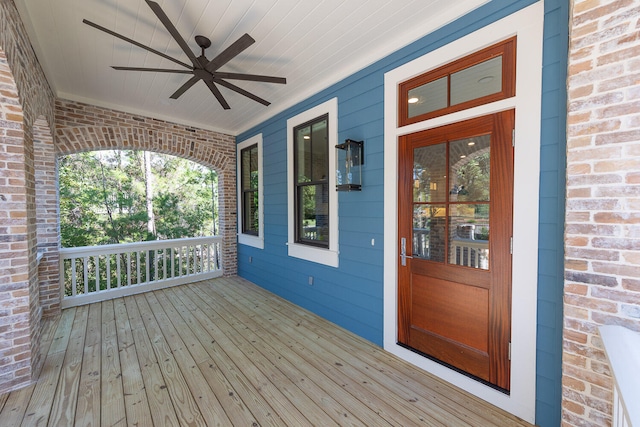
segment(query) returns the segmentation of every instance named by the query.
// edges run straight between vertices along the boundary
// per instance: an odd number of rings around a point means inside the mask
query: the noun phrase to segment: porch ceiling
[[[447,0],[259,0],[158,0],[161,6],[194,52],[200,53],[193,36],[201,33],[213,41],[207,53],[209,60],[247,32],[257,41],[219,71],[282,76],[287,78],[287,85],[249,82],[234,82],[239,86],[271,102],[269,108],[224,88],[220,89],[232,108],[224,111],[201,81],[177,100],[168,97],[189,78],[184,74],[114,71],[110,65],[170,68],[173,64],[167,60],[83,24],[82,20],[87,19],[149,46],[184,62],[190,62],[143,0],[14,0],[24,21],[35,51],[50,84],[58,97],[235,135],[306,98],[483,4],[489,0],[465,0],[454,2]]]

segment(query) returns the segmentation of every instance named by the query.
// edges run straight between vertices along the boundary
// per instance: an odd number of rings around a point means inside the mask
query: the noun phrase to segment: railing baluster
[[[175,248],[172,247],[171,250],[171,276],[172,278],[175,277]]]
[[[165,248],[162,250],[163,256],[163,279],[166,279],[167,277],[167,248]]]
[[[193,260],[194,262],[193,255],[193,246],[189,245],[187,247],[187,276],[191,276],[193,272]]]
[[[185,267],[185,275],[188,276],[190,275],[190,246],[187,244],[185,247],[185,255],[184,259]]]
[[[127,286],[130,286],[131,284],[131,253],[129,252],[127,252]]]
[[[96,276],[95,281],[95,292],[101,291],[100,290],[100,256],[96,255],[94,259],[95,259],[95,272]]]
[[[136,251],[136,270],[137,280],[137,284],[140,284],[141,282],[141,277],[140,270],[141,272],[140,261],[140,251]]]
[[[218,242],[214,242],[213,245],[214,248],[213,253],[213,257],[214,269],[219,271],[220,267],[220,263],[218,258],[219,256],[220,251],[220,247]]]
[[[144,283],[145,282],[151,282],[151,278],[150,273],[151,272],[150,259],[151,250],[148,250],[144,252],[146,261],[145,264],[145,274],[146,274]]]
[[[88,275],[88,257],[84,257],[83,264],[83,284],[84,288],[83,289],[83,293],[89,293],[88,282],[89,284]]]
[[[109,290],[111,289],[111,271],[110,266],[111,258],[110,254],[105,256],[106,266],[106,289]]]
[[[188,274],[188,246],[183,246],[181,249],[181,256],[180,260],[181,268],[181,275],[187,276]],[[183,252],[183,248],[184,250],[184,255]]]
[[[76,263],[76,258],[72,258],[71,261],[71,271],[72,291],[72,296],[76,296],[77,290],[77,273],[76,268],[77,270]]]
[[[120,253],[116,253],[116,258],[117,262],[116,266],[117,272],[117,288],[120,288],[121,286],[121,255]]]
[[[153,255],[153,263],[152,276],[149,281],[157,281],[158,279],[158,251],[154,249],[155,250],[150,251],[150,254],[152,251]]]

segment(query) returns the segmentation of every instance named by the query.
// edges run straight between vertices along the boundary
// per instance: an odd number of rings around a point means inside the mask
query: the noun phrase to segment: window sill
[[[288,254],[289,256],[337,268],[339,264],[339,259],[338,252],[330,249],[319,248],[306,245],[289,242],[288,244]]]
[[[238,244],[241,244],[254,247],[260,249],[264,249],[264,239],[258,236],[255,236],[243,234],[238,234]]]

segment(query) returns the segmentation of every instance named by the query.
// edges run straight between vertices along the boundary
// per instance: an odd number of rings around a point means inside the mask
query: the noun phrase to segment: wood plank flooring
[[[407,364],[380,348],[240,278],[216,279],[64,310],[60,318],[45,329],[43,347],[48,349],[43,369],[38,382],[24,389],[0,396],[0,426],[297,426],[530,426],[524,422]]]

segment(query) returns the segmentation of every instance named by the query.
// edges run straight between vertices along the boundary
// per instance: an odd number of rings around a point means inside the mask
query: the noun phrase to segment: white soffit
[[[37,55],[51,86],[58,97],[235,135],[261,122],[482,5],[489,0],[357,0],[158,0],[159,4],[195,53],[201,53],[193,38],[199,34],[211,39],[212,45],[205,53],[210,60],[246,32],[257,41],[220,69],[222,71],[287,77],[287,85],[240,81],[233,83],[271,102],[267,107],[225,88],[220,89],[232,109],[224,111],[203,83],[199,82],[176,101],[168,97],[188,79],[189,75],[148,72],[116,71],[109,66],[174,68],[179,66],[152,53],[83,24],[82,20],[87,19],[184,62],[190,61],[143,0],[15,0]]]

